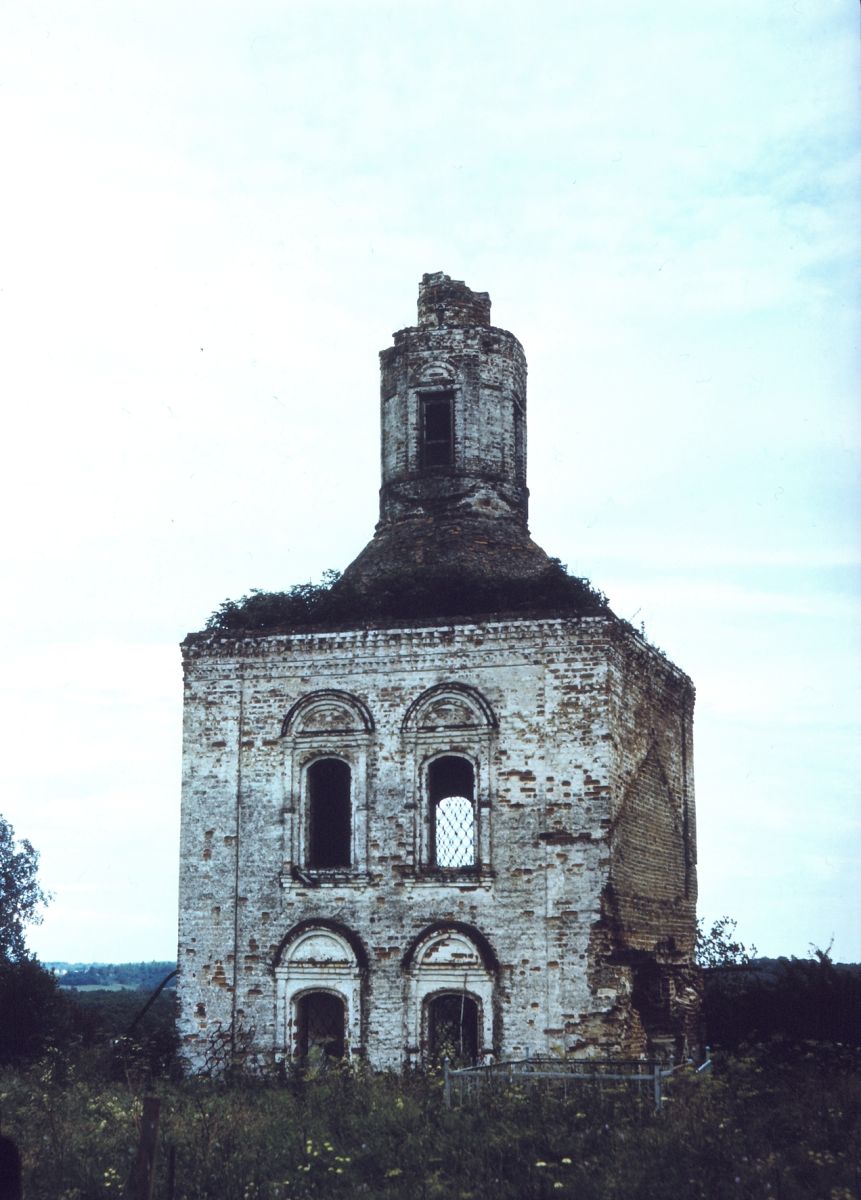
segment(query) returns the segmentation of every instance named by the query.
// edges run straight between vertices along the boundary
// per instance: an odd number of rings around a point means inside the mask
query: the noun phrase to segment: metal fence
[[[651,1096],[655,1109],[661,1110],[666,1081],[677,1069],[694,1066],[688,1062],[675,1065],[671,1056],[667,1061],[648,1060],[590,1059],[572,1060],[530,1057],[522,1060],[511,1060],[452,1069],[448,1059],[444,1060],[444,1100],[449,1108],[454,1103],[463,1103],[479,1096],[488,1089],[543,1086],[567,1097],[570,1091],[587,1082],[599,1087],[619,1085],[631,1088],[644,1097]],[[711,1064],[709,1058],[698,1070],[709,1069]]]

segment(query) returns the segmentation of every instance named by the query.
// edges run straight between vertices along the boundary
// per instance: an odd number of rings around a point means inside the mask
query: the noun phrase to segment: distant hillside
[[[861,977],[861,963],[850,963],[834,962],[826,955],[823,960],[812,957],[801,959],[795,957],[789,958],[782,956],[778,958],[757,957],[744,964],[733,964],[707,968],[706,974],[715,975],[749,974],[769,983],[774,983],[783,977],[787,970],[797,967],[810,970],[820,966],[844,976]]]
[[[47,962],[42,964],[56,975],[60,987],[72,989],[139,990],[151,990],[157,987],[171,971],[176,970],[176,963],[167,961],[113,964],[93,963]],[[175,987],[175,978],[166,986]]]

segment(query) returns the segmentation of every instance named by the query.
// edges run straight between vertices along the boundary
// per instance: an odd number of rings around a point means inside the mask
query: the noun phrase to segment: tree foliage
[[[27,839],[16,841],[12,825],[0,816],[0,1015],[0,1063],[24,1061],[38,1055],[46,1045],[54,1041],[64,1025],[65,1007],[52,974],[46,971],[27,951],[24,934],[26,925],[41,921],[39,909],[49,899],[38,882],[38,853]]]
[[[719,967],[747,965],[756,955],[757,951],[754,945],[747,947],[736,938],[737,921],[726,915],[714,921],[710,929],[706,931],[704,920],[700,918],[697,923],[697,933],[695,955],[697,964],[706,969]]]
[[[67,1039],[69,1031],[69,1013],[66,1001],[58,987],[54,976],[31,957],[25,956],[15,961],[0,961],[0,1065],[27,1062],[39,1057],[47,1048]]]
[[[0,963],[20,962],[27,958],[24,931],[26,925],[41,922],[39,908],[47,902],[48,897],[39,884],[37,876],[39,854],[27,839],[16,842],[13,827],[0,815]]]
[[[759,959],[748,964],[729,964],[705,970],[703,1007],[708,1043],[732,1050],[757,1042],[778,1039],[790,1045],[811,1041],[861,1046],[861,965],[833,963],[828,952],[816,949],[812,958]]]

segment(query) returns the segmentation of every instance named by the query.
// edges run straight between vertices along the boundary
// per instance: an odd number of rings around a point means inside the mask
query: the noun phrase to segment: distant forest
[[[709,1042],[731,1050],[755,1040],[777,1036],[861,1045],[861,964],[834,964],[827,951],[816,950],[813,959],[758,958],[745,964],[713,966],[703,972],[705,1034]],[[52,962],[44,964],[53,974],[59,987],[88,1010],[96,1003],[107,1004],[106,992],[119,993],[110,1003],[111,1020],[118,1028],[133,1018],[141,1001],[120,993],[153,993],[176,968],[175,961],[154,961],[122,964]],[[172,1023],[175,976],[165,987],[161,997],[165,1023]]]
[[[49,962],[42,964],[54,974],[61,988],[86,988],[146,990],[154,990],[177,965],[174,961],[153,961],[121,964]],[[171,979],[167,987],[175,987],[175,979]]]

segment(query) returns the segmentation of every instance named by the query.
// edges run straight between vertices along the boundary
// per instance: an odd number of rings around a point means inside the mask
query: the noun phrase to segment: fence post
[[[444,1100],[446,1107],[451,1108],[451,1087],[449,1059],[446,1055],[443,1062],[444,1078]]]
[[[656,1110],[660,1112],[662,1105],[662,1094],[661,1071],[660,1062],[655,1062],[653,1070],[653,1079],[654,1101]]]
[[[138,1151],[132,1174],[130,1192],[134,1200],[152,1200],[155,1162],[159,1121],[160,1101],[157,1096],[144,1096]]]

